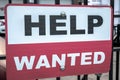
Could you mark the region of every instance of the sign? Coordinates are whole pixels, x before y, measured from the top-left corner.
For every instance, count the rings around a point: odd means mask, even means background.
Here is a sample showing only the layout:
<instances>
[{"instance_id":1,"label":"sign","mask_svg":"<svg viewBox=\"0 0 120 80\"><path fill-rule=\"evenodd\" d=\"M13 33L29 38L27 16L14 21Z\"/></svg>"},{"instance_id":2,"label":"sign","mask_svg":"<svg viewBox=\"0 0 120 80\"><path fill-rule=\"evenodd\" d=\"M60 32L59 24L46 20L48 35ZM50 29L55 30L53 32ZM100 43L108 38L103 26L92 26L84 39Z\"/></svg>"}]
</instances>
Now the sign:
<instances>
[{"instance_id":1,"label":"sign","mask_svg":"<svg viewBox=\"0 0 120 80\"><path fill-rule=\"evenodd\" d=\"M109 71L110 67L111 56L112 48L112 11L110 7L104 7L78 6L70 6L68 5L64 6L42 5L35 5L31 4L27 5L15 4L11 4L6 7L7 39L7 74L7 79L10 80L31 80L39 78L45 78L62 76L73 75L89 74L94 73L101 73ZM18 76L23 76L21 77Z\"/></svg>"}]
</instances>

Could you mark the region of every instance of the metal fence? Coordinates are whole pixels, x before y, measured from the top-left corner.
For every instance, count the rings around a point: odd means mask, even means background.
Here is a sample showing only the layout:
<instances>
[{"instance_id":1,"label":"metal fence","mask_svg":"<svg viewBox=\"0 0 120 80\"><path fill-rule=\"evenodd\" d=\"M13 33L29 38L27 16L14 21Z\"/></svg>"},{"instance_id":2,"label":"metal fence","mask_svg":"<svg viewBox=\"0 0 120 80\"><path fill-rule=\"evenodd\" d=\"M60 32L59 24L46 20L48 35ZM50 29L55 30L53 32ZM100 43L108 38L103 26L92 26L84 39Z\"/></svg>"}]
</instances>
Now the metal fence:
<instances>
[{"instance_id":1,"label":"metal fence","mask_svg":"<svg viewBox=\"0 0 120 80\"><path fill-rule=\"evenodd\" d=\"M119 61L120 53L120 24L116 25L118 26L113 26L114 28L112 29L115 29L115 35L112 37L114 37L113 42L113 50L111 60L111 64L109 74L109 80L119 80L120 79L119 72L119 67L120 61L119 63L120 59ZM88 80L88 78L89 74L85 74L87 75L82 76L82 79L80 75L77 75L77 80ZM96 74L96 80L101 80L101 77L102 73L100 74ZM110 4L112 7L114 12L114 0L110 0ZM24 4L31 3L30 1L32 0L23 0L23 2ZM87 5L88 4L88 0L80 0L83 1L84 5ZM6 58L6 56L0 56L0 60L5 60ZM55 0L55 4L60 4L60 0ZM114 18L119 18L120 16L120 15L114 15L113 14ZM34 0L33 4L37 4L39 0ZM72 0L72 4L76 3L78 1L76 0ZM56 80L60 80L62 78L60 77L56 77ZM8 3L12 3L12 0L8 0ZM0 16L0 19L4 19L4 16ZM115 63L113 66L113 63L115 59ZM78 2L78 4L81 4L81 2ZM115 65L115 68L114 66Z\"/></svg>"}]
</instances>

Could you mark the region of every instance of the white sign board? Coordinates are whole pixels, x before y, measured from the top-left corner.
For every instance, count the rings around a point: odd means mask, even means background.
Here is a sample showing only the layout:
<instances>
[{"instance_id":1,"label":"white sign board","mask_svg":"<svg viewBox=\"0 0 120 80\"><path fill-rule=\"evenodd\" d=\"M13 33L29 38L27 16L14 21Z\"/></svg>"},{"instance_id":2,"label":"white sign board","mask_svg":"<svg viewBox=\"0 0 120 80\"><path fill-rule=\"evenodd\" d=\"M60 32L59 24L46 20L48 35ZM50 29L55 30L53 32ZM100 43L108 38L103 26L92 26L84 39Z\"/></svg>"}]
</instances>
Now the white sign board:
<instances>
[{"instance_id":1,"label":"white sign board","mask_svg":"<svg viewBox=\"0 0 120 80\"><path fill-rule=\"evenodd\" d=\"M112 49L112 11L110 7L104 7L78 6L72 6L68 5L64 6L56 5L58 6L48 5L39 5L27 4L23 5L17 4L11 4L6 7L6 25L7 31L6 38L7 44L6 42L7 62L7 79L10 80L31 80L39 78L45 78L62 76L75 75L98 73L108 72L110 68L111 55ZM10 73L14 73L14 75L12 74ZM23 77L18 77L21 76Z\"/></svg>"},{"instance_id":2,"label":"white sign board","mask_svg":"<svg viewBox=\"0 0 120 80\"><path fill-rule=\"evenodd\" d=\"M71 7L69 10L69 7L55 7L51 6L47 7L43 6L26 6L24 7L20 6L12 7L14 6L10 6L7 8L8 16L7 14L8 22L8 40L8 44L12 44L35 43L43 43L60 42L65 42L82 41L95 41L106 40L110 40L110 35L109 33L111 24L109 22L111 14L109 8L105 8L101 10L101 7L95 8L87 7L78 8L80 7ZM33 23L39 23L39 16L42 16L40 15L44 16L44 20L45 26L44 24L45 30L45 35L41 36L40 34L39 36L39 26L37 27L31 27L32 31L31 32L31 36L26 36L25 33L25 16L30 16L32 24ZM67 33L62 35L58 34L61 36L52 35L50 34L51 26L49 26L53 23L51 20L51 16L53 15L60 16L62 13L66 15L66 17L62 19L56 19L56 23L57 23L58 27L56 27L56 31L64 31ZM89 33L88 30L90 30L89 27L90 24L93 23L93 24L97 23L97 17L95 17L94 21L93 22L89 23L91 22L88 23L89 19L88 20L89 16L95 16L99 16L104 20L102 24L102 25L93 28L93 33ZM76 30L82 30L85 32L83 33L77 33L73 35L73 34L70 33L72 24L74 24L73 26L77 27L76 28ZM63 23L64 25L62 26L61 24L60 26L58 25L59 23ZM77 21L75 23L74 21L71 25L70 23L75 20ZM104 35L100 33L104 33L106 35ZM14 14L13 12L12 10L14 10ZM73 20L72 18L73 15ZM14 33L14 37L13 35ZM104 27L105 26L107 27ZM81 35L78 35L79 34Z\"/></svg>"}]
</instances>

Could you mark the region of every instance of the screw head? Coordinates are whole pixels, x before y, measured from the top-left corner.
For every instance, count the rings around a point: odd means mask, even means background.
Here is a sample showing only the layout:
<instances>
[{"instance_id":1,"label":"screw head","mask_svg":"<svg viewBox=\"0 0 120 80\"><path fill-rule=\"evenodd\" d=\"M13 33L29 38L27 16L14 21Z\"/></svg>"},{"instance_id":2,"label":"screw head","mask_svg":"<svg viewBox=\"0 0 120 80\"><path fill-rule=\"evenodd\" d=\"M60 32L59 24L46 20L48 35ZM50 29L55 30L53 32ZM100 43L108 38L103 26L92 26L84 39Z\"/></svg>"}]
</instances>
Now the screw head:
<instances>
[{"instance_id":1,"label":"screw head","mask_svg":"<svg viewBox=\"0 0 120 80\"><path fill-rule=\"evenodd\" d=\"M66 16L66 14L63 10L60 14L62 17Z\"/></svg>"}]
</instances>

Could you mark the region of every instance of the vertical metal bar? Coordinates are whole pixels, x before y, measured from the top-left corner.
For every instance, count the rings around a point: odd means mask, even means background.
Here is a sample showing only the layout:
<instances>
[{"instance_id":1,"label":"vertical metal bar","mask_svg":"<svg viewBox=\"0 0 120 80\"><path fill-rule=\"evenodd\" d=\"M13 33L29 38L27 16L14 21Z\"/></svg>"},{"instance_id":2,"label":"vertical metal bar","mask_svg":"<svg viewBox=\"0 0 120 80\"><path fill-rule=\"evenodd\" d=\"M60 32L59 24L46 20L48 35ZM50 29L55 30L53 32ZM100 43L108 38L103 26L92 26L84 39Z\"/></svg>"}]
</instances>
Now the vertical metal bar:
<instances>
[{"instance_id":1,"label":"vertical metal bar","mask_svg":"<svg viewBox=\"0 0 120 80\"><path fill-rule=\"evenodd\" d=\"M4 16L0 16L0 19L5 19L5 17Z\"/></svg>"},{"instance_id":2,"label":"vertical metal bar","mask_svg":"<svg viewBox=\"0 0 120 80\"><path fill-rule=\"evenodd\" d=\"M117 51L116 58L116 80L119 80L119 51Z\"/></svg>"},{"instance_id":3,"label":"vertical metal bar","mask_svg":"<svg viewBox=\"0 0 120 80\"><path fill-rule=\"evenodd\" d=\"M80 75L78 75L77 78L77 80L80 80Z\"/></svg>"},{"instance_id":4,"label":"vertical metal bar","mask_svg":"<svg viewBox=\"0 0 120 80\"><path fill-rule=\"evenodd\" d=\"M116 80L119 80L119 51L117 51L116 56ZM120 41L120 25L118 25L117 28L117 42L119 45Z\"/></svg>"},{"instance_id":5,"label":"vertical metal bar","mask_svg":"<svg viewBox=\"0 0 120 80\"><path fill-rule=\"evenodd\" d=\"M39 0L34 0L34 4L38 4L39 2Z\"/></svg>"},{"instance_id":6,"label":"vertical metal bar","mask_svg":"<svg viewBox=\"0 0 120 80\"><path fill-rule=\"evenodd\" d=\"M60 77L56 77L56 80L60 80Z\"/></svg>"},{"instance_id":7,"label":"vertical metal bar","mask_svg":"<svg viewBox=\"0 0 120 80\"><path fill-rule=\"evenodd\" d=\"M71 3L74 4L74 0L71 0Z\"/></svg>"},{"instance_id":8,"label":"vertical metal bar","mask_svg":"<svg viewBox=\"0 0 120 80\"><path fill-rule=\"evenodd\" d=\"M60 4L60 0L55 0L55 4Z\"/></svg>"},{"instance_id":9,"label":"vertical metal bar","mask_svg":"<svg viewBox=\"0 0 120 80\"><path fill-rule=\"evenodd\" d=\"M112 53L110 66L109 76L109 80L113 80L113 53Z\"/></svg>"},{"instance_id":10,"label":"vertical metal bar","mask_svg":"<svg viewBox=\"0 0 120 80\"><path fill-rule=\"evenodd\" d=\"M85 79L83 80L88 80L88 75L85 75Z\"/></svg>"},{"instance_id":11,"label":"vertical metal bar","mask_svg":"<svg viewBox=\"0 0 120 80\"><path fill-rule=\"evenodd\" d=\"M88 80L88 75L83 75L85 76L81 79L84 80Z\"/></svg>"},{"instance_id":12,"label":"vertical metal bar","mask_svg":"<svg viewBox=\"0 0 120 80\"><path fill-rule=\"evenodd\" d=\"M119 39L120 41L120 24L118 24L117 27L117 44L119 44L120 43ZM118 54L119 54L119 53L118 52Z\"/></svg>"},{"instance_id":13,"label":"vertical metal bar","mask_svg":"<svg viewBox=\"0 0 120 80\"><path fill-rule=\"evenodd\" d=\"M97 80L100 80L100 78L101 77L97 76Z\"/></svg>"},{"instance_id":14,"label":"vertical metal bar","mask_svg":"<svg viewBox=\"0 0 120 80\"><path fill-rule=\"evenodd\" d=\"M113 52L112 50L111 61L109 74L109 80L113 80ZM113 16L114 14L114 0L110 0L110 4L113 9ZM113 19L113 25L112 25L114 28L114 16Z\"/></svg>"},{"instance_id":15,"label":"vertical metal bar","mask_svg":"<svg viewBox=\"0 0 120 80\"><path fill-rule=\"evenodd\" d=\"M97 78L97 80L100 80L102 74L96 74Z\"/></svg>"},{"instance_id":16,"label":"vertical metal bar","mask_svg":"<svg viewBox=\"0 0 120 80\"><path fill-rule=\"evenodd\" d=\"M110 0L110 4L112 7L114 11L114 0Z\"/></svg>"},{"instance_id":17,"label":"vertical metal bar","mask_svg":"<svg viewBox=\"0 0 120 80\"><path fill-rule=\"evenodd\" d=\"M119 5L118 12L120 15L120 0L117 1L119 1L118 3ZM118 22L120 23L120 16Z\"/></svg>"},{"instance_id":18,"label":"vertical metal bar","mask_svg":"<svg viewBox=\"0 0 120 80\"><path fill-rule=\"evenodd\" d=\"M84 5L88 5L88 0L84 0Z\"/></svg>"},{"instance_id":19,"label":"vertical metal bar","mask_svg":"<svg viewBox=\"0 0 120 80\"><path fill-rule=\"evenodd\" d=\"M12 0L9 0L9 3L12 3Z\"/></svg>"},{"instance_id":20,"label":"vertical metal bar","mask_svg":"<svg viewBox=\"0 0 120 80\"><path fill-rule=\"evenodd\" d=\"M4 56L0 56L0 60L5 60L6 58L6 56L2 55Z\"/></svg>"},{"instance_id":21,"label":"vertical metal bar","mask_svg":"<svg viewBox=\"0 0 120 80\"><path fill-rule=\"evenodd\" d=\"M82 5L82 2L80 1L77 3L80 5Z\"/></svg>"},{"instance_id":22,"label":"vertical metal bar","mask_svg":"<svg viewBox=\"0 0 120 80\"><path fill-rule=\"evenodd\" d=\"M23 2L24 4L28 3L28 0L23 0Z\"/></svg>"}]
</instances>

